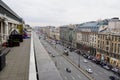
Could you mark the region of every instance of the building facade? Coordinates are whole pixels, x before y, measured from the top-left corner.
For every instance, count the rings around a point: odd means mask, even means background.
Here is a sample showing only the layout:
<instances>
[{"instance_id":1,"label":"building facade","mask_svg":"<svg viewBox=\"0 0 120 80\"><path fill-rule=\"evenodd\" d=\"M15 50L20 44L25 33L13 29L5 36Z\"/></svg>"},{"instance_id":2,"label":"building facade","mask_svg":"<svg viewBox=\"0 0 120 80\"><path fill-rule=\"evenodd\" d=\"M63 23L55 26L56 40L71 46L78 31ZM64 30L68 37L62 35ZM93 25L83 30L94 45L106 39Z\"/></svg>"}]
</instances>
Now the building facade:
<instances>
[{"instance_id":1,"label":"building facade","mask_svg":"<svg viewBox=\"0 0 120 80\"><path fill-rule=\"evenodd\" d=\"M1 43L0 44L4 43L5 42L6 42L9 37L10 34L13 30L17 30L18 32L18 28L19 26L23 27L24 26L24 22L22 18L20 17L13 11L2 1L0 0L0 39Z\"/></svg>"},{"instance_id":2,"label":"building facade","mask_svg":"<svg viewBox=\"0 0 120 80\"><path fill-rule=\"evenodd\" d=\"M77 43L76 44L78 49L84 50L85 52L91 55L95 56L96 54L96 50L97 38L97 34L99 30L100 27L104 25L107 25L108 24L108 20L102 20L100 21L94 21L83 23L79 25L78 24L77 31L77 37L76 41Z\"/></svg>"},{"instance_id":3,"label":"building facade","mask_svg":"<svg viewBox=\"0 0 120 80\"><path fill-rule=\"evenodd\" d=\"M96 33L94 32L90 32L80 31L78 32L77 33L77 37L76 42L77 48L83 50L91 55L94 55L95 57L96 51Z\"/></svg>"},{"instance_id":4,"label":"building facade","mask_svg":"<svg viewBox=\"0 0 120 80\"><path fill-rule=\"evenodd\" d=\"M102 34L98 34L97 47L97 53L96 57L99 59L109 63L113 65L113 66L120 67L120 35L110 34L106 34L100 33Z\"/></svg>"},{"instance_id":5,"label":"building facade","mask_svg":"<svg viewBox=\"0 0 120 80\"><path fill-rule=\"evenodd\" d=\"M69 24L71 25L61 26L60 29L60 39L62 43L66 46L68 46L74 48L75 48L74 45L75 42L76 44L75 39L75 35L76 37L75 30L76 25L73 25Z\"/></svg>"}]
</instances>

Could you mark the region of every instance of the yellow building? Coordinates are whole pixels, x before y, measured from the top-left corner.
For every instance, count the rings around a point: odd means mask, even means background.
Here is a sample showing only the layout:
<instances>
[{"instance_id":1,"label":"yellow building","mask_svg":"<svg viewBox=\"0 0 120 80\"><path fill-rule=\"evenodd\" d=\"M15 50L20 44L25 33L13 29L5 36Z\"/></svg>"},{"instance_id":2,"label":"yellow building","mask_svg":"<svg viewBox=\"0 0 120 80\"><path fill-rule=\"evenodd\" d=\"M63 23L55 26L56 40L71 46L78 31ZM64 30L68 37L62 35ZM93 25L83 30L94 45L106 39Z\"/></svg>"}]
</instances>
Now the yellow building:
<instances>
[{"instance_id":1,"label":"yellow building","mask_svg":"<svg viewBox=\"0 0 120 80\"><path fill-rule=\"evenodd\" d=\"M97 53L96 57L100 58L102 60L106 61L110 63L114 66L118 66L117 67L119 66L120 68L120 35L114 34L98 34L97 45Z\"/></svg>"}]
</instances>

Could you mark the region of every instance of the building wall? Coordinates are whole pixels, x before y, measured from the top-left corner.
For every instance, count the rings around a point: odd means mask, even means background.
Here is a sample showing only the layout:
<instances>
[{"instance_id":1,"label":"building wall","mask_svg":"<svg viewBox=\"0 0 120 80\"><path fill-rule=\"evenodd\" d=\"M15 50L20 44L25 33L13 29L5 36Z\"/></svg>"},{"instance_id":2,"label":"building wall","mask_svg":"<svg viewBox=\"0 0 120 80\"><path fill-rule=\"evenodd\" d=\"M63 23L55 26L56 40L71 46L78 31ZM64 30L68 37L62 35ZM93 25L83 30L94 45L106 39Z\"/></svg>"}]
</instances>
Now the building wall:
<instances>
[{"instance_id":1,"label":"building wall","mask_svg":"<svg viewBox=\"0 0 120 80\"><path fill-rule=\"evenodd\" d=\"M96 33L92 32L88 32L80 31L78 32L77 33L77 39L76 40L77 44L77 48L81 49L80 48L82 49L80 50L83 50L87 52L92 55L95 55L96 53L96 48L95 50L96 46Z\"/></svg>"},{"instance_id":2,"label":"building wall","mask_svg":"<svg viewBox=\"0 0 120 80\"><path fill-rule=\"evenodd\" d=\"M101 55L96 57L98 57L102 60L106 61L110 63L115 66L119 66L120 67L119 63L118 63L120 60L120 35L106 34L99 34L98 37L97 43L98 41L97 47L98 51L97 49L97 56L99 54Z\"/></svg>"},{"instance_id":3,"label":"building wall","mask_svg":"<svg viewBox=\"0 0 120 80\"><path fill-rule=\"evenodd\" d=\"M120 33L120 22L119 18L112 18L109 23L108 26L109 30L114 33Z\"/></svg>"}]
</instances>

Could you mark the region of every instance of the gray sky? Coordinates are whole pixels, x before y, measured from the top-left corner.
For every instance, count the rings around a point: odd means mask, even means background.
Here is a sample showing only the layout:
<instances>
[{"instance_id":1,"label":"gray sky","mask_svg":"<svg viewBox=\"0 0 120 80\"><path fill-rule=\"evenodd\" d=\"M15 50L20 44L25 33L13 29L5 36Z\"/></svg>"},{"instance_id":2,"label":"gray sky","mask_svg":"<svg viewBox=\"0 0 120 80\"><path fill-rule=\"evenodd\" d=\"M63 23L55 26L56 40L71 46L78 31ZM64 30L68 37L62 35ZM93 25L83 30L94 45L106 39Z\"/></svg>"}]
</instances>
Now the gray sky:
<instances>
[{"instance_id":1,"label":"gray sky","mask_svg":"<svg viewBox=\"0 0 120 80\"><path fill-rule=\"evenodd\" d=\"M32 26L41 26L52 25L57 26L69 24L78 24L84 22L96 20L101 19L116 17L120 17L120 0L3 0L9 7L25 20L26 23L31 25Z\"/></svg>"}]
</instances>

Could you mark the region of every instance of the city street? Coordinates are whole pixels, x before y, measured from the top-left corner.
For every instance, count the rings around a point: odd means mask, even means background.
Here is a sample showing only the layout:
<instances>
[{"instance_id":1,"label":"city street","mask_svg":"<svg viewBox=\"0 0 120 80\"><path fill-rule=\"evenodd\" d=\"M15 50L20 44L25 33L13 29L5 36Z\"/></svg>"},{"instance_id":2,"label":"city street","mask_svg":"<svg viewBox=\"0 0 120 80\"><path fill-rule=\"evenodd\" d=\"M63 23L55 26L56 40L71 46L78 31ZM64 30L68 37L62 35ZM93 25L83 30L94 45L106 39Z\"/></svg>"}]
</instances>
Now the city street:
<instances>
[{"instance_id":1,"label":"city street","mask_svg":"<svg viewBox=\"0 0 120 80\"><path fill-rule=\"evenodd\" d=\"M102 79L106 80L110 80L109 77L110 76L116 75L112 72L110 71L109 71L94 63L89 60L88 61L86 58L87 62L86 64L84 61L85 58L80 55L80 56L74 52L71 52L67 49L69 52L69 56L67 56L71 61L77 65L80 64L80 67L84 70L88 69L89 68L94 72L91 74L89 74L90 76L97 80L104 80ZM78 73L81 74L80 71L79 71L72 66L74 65L72 65L68 62L64 58L60 56L60 54L58 54L56 50L59 50L60 53L63 53L63 51L65 47L58 44L54 45L56 44L53 44L52 43L52 47L51 46L46 42L44 41L46 40L41 40L44 45L48 51L52 52L52 55L53 53L56 57L53 58L53 60L55 63L61 74L64 79L67 79L70 80L71 78L69 79L68 74L64 74L68 72L65 71L65 68L70 66L72 69L72 70L74 69L74 70L75 71L69 74L73 75L71 76L72 78L74 80L74 78L76 79L75 80L79 79L80 78L82 77L78 75ZM76 73L77 77L75 76ZM74 76L76 77L72 77ZM81 63L78 63L79 62ZM53 46L54 48L53 47L52 49Z\"/></svg>"},{"instance_id":2,"label":"city street","mask_svg":"<svg viewBox=\"0 0 120 80\"><path fill-rule=\"evenodd\" d=\"M55 64L59 71L63 79L64 80L90 80L77 69L64 58L60 55L62 54L60 54L52 47L46 42L45 41L41 39L42 44L43 44L47 51L49 51L51 54L50 55L52 59L55 63ZM70 68L71 72L72 73L67 72L66 69L66 68ZM51 56L54 55L54 57Z\"/></svg>"},{"instance_id":3,"label":"city street","mask_svg":"<svg viewBox=\"0 0 120 80\"><path fill-rule=\"evenodd\" d=\"M110 80L109 77L110 76L116 75L112 72L110 71L109 71L94 63L89 60L85 59L89 62L85 63L84 60L85 58L80 55L79 55L74 52L70 52L68 49L69 53L69 54L68 58L72 60L77 66L78 64L78 62L81 62L79 63L81 68L85 70L85 69L90 68L93 72L93 74L89 74L97 80L104 80L102 79L106 80ZM62 51L63 51L63 49L64 47L58 44L56 46L57 50L58 49ZM79 57L80 57L80 61L79 61ZM101 76L102 76L102 77L101 78Z\"/></svg>"}]
</instances>

